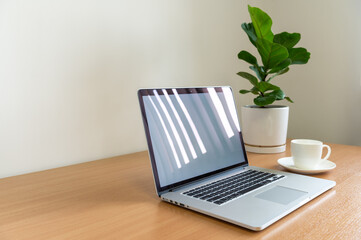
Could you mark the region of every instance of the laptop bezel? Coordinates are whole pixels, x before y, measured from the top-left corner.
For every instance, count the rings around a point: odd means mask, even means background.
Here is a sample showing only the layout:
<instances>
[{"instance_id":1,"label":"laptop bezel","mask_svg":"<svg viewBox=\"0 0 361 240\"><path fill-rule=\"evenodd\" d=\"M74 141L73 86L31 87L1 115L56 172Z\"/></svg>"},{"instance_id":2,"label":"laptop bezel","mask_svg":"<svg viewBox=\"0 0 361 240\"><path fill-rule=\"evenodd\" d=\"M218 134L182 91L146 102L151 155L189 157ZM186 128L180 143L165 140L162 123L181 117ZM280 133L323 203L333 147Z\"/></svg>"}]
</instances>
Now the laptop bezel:
<instances>
[{"instance_id":1,"label":"laptop bezel","mask_svg":"<svg viewBox=\"0 0 361 240\"><path fill-rule=\"evenodd\" d=\"M244 144L242 135L242 131L239 132L243 155L245 161L220 169L210 172L194 177L181 181L168 185L161 187L154 154L152 141L150 136L150 132L143 100L143 96L150 96L154 95L154 90L160 95L164 95L163 90L172 95L173 93L172 89L176 89L179 95L180 94L208 93L208 88L214 88L218 92L222 92L225 87L229 88L233 94L232 88L228 86L222 87L204 87L182 88L163 88L141 89L138 90L138 97L140 105L142 118L147 140L148 150L149 155L151 162L152 170L157 192L160 197L160 192L166 192L170 190L213 175L219 173L236 168L240 167L244 167L248 166L248 160Z\"/></svg>"}]
</instances>

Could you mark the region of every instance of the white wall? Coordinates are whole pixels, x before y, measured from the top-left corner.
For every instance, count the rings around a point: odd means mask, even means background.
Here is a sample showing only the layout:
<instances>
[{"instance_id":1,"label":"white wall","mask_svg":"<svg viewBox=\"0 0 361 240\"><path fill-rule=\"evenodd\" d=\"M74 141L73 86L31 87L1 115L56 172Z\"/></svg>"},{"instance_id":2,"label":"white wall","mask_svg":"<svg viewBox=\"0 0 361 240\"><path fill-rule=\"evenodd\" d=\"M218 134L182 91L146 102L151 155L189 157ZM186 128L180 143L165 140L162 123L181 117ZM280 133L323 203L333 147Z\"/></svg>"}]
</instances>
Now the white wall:
<instances>
[{"instance_id":1,"label":"white wall","mask_svg":"<svg viewBox=\"0 0 361 240\"><path fill-rule=\"evenodd\" d=\"M340 143L361 145L361 123L360 30L360 0L330 1L298 1L276 0L271 1L207 0L108 0L99 1L73 0L56 1L50 0L14 1L1 0L0 8L0 178L35 171L144 150L146 146L136 94L137 88L146 87L218 85L231 85L236 90L249 87L247 82L235 75L236 71L245 70L249 67L236 59L239 50L252 48L240 26L242 22L248 21L247 2L262 8L273 17L275 30L301 31L303 38L300 43L311 51L311 61L306 66L298 66L277 80L296 103L291 105L289 137L305 137ZM251 103L251 97L236 95L238 106Z\"/></svg>"},{"instance_id":2,"label":"white wall","mask_svg":"<svg viewBox=\"0 0 361 240\"><path fill-rule=\"evenodd\" d=\"M0 6L0 177L9 176L139 151L146 149L145 137L136 94L137 88L148 87L214 85L235 85L237 66L236 56L239 46L240 15L238 10L243 6L239 1L195 0L108 0L98 1L78 0L54 1L44 0L20 1L2 0Z\"/></svg>"}]
</instances>

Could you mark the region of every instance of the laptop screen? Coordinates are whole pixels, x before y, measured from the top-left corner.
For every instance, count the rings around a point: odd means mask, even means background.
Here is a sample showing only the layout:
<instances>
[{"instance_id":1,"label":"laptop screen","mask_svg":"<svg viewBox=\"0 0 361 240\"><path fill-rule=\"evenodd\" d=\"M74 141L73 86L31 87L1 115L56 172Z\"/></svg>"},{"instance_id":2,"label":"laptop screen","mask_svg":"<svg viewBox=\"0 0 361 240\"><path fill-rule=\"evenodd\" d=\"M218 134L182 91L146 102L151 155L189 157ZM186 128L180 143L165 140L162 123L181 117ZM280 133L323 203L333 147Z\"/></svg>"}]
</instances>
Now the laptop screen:
<instances>
[{"instance_id":1,"label":"laptop screen","mask_svg":"<svg viewBox=\"0 0 361 240\"><path fill-rule=\"evenodd\" d=\"M232 92L229 87L213 87L209 88L175 89L156 89L140 90L140 99L150 153L156 180L159 190L169 186L212 173L234 166L238 166L243 163L247 163L241 136L238 118Z\"/></svg>"}]
</instances>

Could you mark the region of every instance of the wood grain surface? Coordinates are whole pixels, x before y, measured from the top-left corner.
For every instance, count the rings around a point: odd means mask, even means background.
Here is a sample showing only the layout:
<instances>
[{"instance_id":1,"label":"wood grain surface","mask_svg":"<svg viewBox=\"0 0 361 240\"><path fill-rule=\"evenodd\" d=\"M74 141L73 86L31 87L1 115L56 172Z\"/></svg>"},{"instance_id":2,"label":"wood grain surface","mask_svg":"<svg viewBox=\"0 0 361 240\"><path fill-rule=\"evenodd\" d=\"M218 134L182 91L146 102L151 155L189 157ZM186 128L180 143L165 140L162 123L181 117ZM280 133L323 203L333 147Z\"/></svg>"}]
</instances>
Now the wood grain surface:
<instances>
[{"instance_id":1,"label":"wood grain surface","mask_svg":"<svg viewBox=\"0 0 361 240\"><path fill-rule=\"evenodd\" d=\"M160 201L156 194L149 160L147 152L142 152L70 166L8 178L0 179L0 240L27 239L41 240L58 239L221 239L361 239L361 147L330 144L332 151L330 159L338 165L335 170L313 176L333 180L338 183L334 188L290 214L261 232L255 232L182 208ZM289 147L285 153L277 154L248 154L250 165L274 169L285 170L277 164L277 159L290 155Z\"/></svg>"}]
</instances>

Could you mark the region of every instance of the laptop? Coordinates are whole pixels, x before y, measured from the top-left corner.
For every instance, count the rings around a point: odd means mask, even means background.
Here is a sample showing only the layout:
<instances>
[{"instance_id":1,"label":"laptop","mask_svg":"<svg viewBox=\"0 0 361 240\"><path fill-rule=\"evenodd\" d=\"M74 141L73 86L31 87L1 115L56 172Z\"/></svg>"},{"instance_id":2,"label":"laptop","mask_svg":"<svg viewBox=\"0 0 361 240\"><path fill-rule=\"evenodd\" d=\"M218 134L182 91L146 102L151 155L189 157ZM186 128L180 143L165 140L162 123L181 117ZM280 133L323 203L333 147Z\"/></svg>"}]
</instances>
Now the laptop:
<instances>
[{"instance_id":1,"label":"laptop","mask_svg":"<svg viewBox=\"0 0 361 240\"><path fill-rule=\"evenodd\" d=\"M225 87L168 88L156 89L139 89L138 94L155 184L157 195L164 201L192 210L256 231L262 230L283 217L336 185L334 181L274 170L249 166L231 87Z\"/></svg>"}]
</instances>

